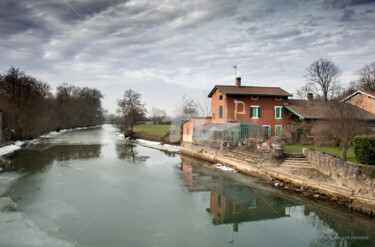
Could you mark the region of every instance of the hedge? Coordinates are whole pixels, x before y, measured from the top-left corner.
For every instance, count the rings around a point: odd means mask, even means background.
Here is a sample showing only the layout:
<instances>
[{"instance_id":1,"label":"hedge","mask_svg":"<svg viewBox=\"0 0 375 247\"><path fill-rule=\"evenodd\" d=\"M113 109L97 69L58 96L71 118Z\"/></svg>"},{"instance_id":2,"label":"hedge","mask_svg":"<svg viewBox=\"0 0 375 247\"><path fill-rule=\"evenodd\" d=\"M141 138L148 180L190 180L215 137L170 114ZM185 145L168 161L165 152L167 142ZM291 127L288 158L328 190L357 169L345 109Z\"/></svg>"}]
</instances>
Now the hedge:
<instances>
[{"instance_id":1,"label":"hedge","mask_svg":"<svg viewBox=\"0 0 375 247\"><path fill-rule=\"evenodd\" d=\"M354 138L354 150L356 157L356 158L360 163L364 164L375 165L375 136L371 136L363 135L362 136L358 136Z\"/></svg>"}]
</instances>

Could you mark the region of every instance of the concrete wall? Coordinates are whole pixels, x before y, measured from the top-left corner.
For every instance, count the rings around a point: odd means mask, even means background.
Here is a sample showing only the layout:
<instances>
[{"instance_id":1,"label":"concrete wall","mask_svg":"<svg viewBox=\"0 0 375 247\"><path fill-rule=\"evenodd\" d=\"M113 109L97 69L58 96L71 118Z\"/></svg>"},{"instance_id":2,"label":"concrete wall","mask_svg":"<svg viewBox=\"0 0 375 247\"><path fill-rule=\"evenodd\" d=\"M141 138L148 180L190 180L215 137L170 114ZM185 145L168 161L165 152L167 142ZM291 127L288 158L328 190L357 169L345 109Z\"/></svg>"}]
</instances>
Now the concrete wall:
<instances>
[{"instance_id":1,"label":"concrete wall","mask_svg":"<svg viewBox=\"0 0 375 247\"><path fill-rule=\"evenodd\" d=\"M375 197L375 179L370 176L365 170L362 165L342 160L342 159L335 158L329 155L307 149L303 149L303 153L311 164L314 167L326 175L330 177L335 180L342 185L344 185L352 189L356 192L360 191L368 191L368 193L374 193Z\"/></svg>"},{"instance_id":2,"label":"concrete wall","mask_svg":"<svg viewBox=\"0 0 375 247\"><path fill-rule=\"evenodd\" d=\"M359 93L360 94L358 94L349 100L347 100L347 102L360 107L364 109L373 113L375 113L375 99Z\"/></svg>"}]
</instances>

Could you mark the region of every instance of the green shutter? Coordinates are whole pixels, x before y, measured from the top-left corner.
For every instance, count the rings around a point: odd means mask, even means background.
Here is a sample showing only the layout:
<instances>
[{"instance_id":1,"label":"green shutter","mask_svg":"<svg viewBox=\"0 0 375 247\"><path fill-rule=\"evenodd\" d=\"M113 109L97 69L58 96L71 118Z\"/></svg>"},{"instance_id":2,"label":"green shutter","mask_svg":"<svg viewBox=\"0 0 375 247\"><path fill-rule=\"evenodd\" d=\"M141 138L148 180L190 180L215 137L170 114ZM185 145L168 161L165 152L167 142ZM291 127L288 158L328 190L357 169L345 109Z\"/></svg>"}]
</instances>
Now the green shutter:
<instances>
[{"instance_id":1,"label":"green shutter","mask_svg":"<svg viewBox=\"0 0 375 247\"><path fill-rule=\"evenodd\" d=\"M254 117L253 116L253 110L251 106L250 108L250 118Z\"/></svg>"},{"instance_id":2,"label":"green shutter","mask_svg":"<svg viewBox=\"0 0 375 247\"><path fill-rule=\"evenodd\" d=\"M261 109L262 108L258 107L258 118L261 118Z\"/></svg>"},{"instance_id":3,"label":"green shutter","mask_svg":"<svg viewBox=\"0 0 375 247\"><path fill-rule=\"evenodd\" d=\"M279 110L279 108L277 107L275 107L275 114L276 118L275 116L276 119L280 117Z\"/></svg>"},{"instance_id":4,"label":"green shutter","mask_svg":"<svg viewBox=\"0 0 375 247\"><path fill-rule=\"evenodd\" d=\"M284 118L284 110L285 109L281 108L281 118Z\"/></svg>"},{"instance_id":5,"label":"green shutter","mask_svg":"<svg viewBox=\"0 0 375 247\"><path fill-rule=\"evenodd\" d=\"M270 138L272 135L271 125L270 127L269 125L269 133L268 134Z\"/></svg>"}]
</instances>

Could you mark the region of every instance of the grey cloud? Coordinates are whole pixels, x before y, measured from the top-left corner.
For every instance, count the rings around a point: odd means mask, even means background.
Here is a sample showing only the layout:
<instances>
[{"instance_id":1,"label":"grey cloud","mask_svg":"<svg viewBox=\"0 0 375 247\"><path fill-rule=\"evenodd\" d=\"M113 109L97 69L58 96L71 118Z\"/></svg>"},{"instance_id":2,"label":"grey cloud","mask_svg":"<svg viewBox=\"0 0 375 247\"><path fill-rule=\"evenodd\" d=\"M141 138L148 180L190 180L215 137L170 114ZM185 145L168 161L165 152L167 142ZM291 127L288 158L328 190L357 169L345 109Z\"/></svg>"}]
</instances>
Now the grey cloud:
<instances>
[{"instance_id":1,"label":"grey cloud","mask_svg":"<svg viewBox=\"0 0 375 247\"><path fill-rule=\"evenodd\" d=\"M338 8L342 9L347 7L348 6L353 6L369 4L374 4L375 2L374 0L325 0L324 3L325 6L328 7L334 8Z\"/></svg>"},{"instance_id":2,"label":"grey cloud","mask_svg":"<svg viewBox=\"0 0 375 247\"><path fill-rule=\"evenodd\" d=\"M294 37L295 36L299 36L303 33L298 29L290 29L292 30L288 30L273 34L269 34L261 36L260 38L264 40L277 40Z\"/></svg>"},{"instance_id":3,"label":"grey cloud","mask_svg":"<svg viewBox=\"0 0 375 247\"><path fill-rule=\"evenodd\" d=\"M355 11L352 9L349 10L345 9L343 14L341 18L339 19L344 22L352 21L354 20L353 18L355 14Z\"/></svg>"},{"instance_id":4,"label":"grey cloud","mask_svg":"<svg viewBox=\"0 0 375 247\"><path fill-rule=\"evenodd\" d=\"M273 14L275 11L275 9L271 8L267 8L265 9L260 9L255 11L255 13L250 13L247 15L242 16L237 18L236 20L240 23L253 22L257 21L266 17Z\"/></svg>"}]
</instances>

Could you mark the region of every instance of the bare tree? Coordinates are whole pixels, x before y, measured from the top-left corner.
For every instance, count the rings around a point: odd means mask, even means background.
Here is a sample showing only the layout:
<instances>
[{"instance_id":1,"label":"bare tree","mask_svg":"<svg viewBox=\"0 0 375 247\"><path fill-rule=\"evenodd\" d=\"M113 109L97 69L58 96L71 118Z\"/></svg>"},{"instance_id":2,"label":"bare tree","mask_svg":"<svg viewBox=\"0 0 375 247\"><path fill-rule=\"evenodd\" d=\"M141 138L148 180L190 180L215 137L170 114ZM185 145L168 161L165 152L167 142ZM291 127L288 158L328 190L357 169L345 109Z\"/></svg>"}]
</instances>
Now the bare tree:
<instances>
[{"instance_id":1,"label":"bare tree","mask_svg":"<svg viewBox=\"0 0 375 247\"><path fill-rule=\"evenodd\" d=\"M335 100L333 100L328 103L329 110L327 112L328 120L317 122L313 127L311 131L314 136L314 142L319 145L326 144L330 142L336 143L342 151L343 158L346 160L346 156L349 149L355 136L357 135L366 133L366 129L363 120L362 122L360 116L361 112L359 108L351 104L342 102Z\"/></svg>"},{"instance_id":2,"label":"bare tree","mask_svg":"<svg viewBox=\"0 0 375 247\"><path fill-rule=\"evenodd\" d=\"M367 65L366 64L364 68L360 69L357 73L359 77L358 81L358 85L360 89L368 91L375 91L375 62L372 63Z\"/></svg>"},{"instance_id":3,"label":"bare tree","mask_svg":"<svg viewBox=\"0 0 375 247\"><path fill-rule=\"evenodd\" d=\"M312 63L306 70L305 77L307 81L305 87L304 85L303 90L308 91L313 93L322 99L322 100L327 101L331 98L337 93L338 87L338 78L342 73L339 67L337 66L330 60L322 58Z\"/></svg>"},{"instance_id":4,"label":"bare tree","mask_svg":"<svg viewBox=\"0 0 375 247\"><path fill-rule=\"evenodd\" d=\"M176 115L183 120L185 120L194 117L198 115L198 103L193 99L189 97L183 95L181 103L176 107Z\"/></svg>"},{"instance_id":5,"label":"bare tree","mask_svg":"<svg viewBox=\"0 0 375 247\"><path fill-rule=\"evenodd\" d=\"M151 110L150 115L150 117L154 124L160 124L167 115L165 110L159 109L155 107L154 106Z\"/></svg>"},{"instance_id":6,"label":"bare tree","mask_svg":"<svg viewBox=\"0 0 375 247\"><path fill-rule=\"evenodd\" d=\"M126 135L133 135L133 126L140 122L144 120L146 115L147 111L145 107L145 104L141 102L141 94L136 92L131 89L124 91L123 99L118 100L118 107L117 112L121 114L120 122L124 131Z\"/></svg>"},{"instance_id":7,"label":"bare tree","mask_svg":"<svg viewBox=\"0 0 375 247\"><path fill-rule=\"evenodd\" d=\"M211 97L210 99L207 95L209 94L207 92L203 92L202 98L199 100L197 102L199 113L199 115L205 117L209 117L211 114Z\"/></svg>"}]
</instances>

